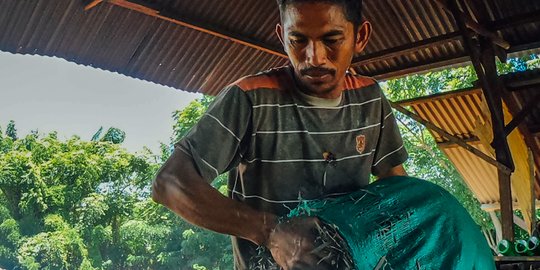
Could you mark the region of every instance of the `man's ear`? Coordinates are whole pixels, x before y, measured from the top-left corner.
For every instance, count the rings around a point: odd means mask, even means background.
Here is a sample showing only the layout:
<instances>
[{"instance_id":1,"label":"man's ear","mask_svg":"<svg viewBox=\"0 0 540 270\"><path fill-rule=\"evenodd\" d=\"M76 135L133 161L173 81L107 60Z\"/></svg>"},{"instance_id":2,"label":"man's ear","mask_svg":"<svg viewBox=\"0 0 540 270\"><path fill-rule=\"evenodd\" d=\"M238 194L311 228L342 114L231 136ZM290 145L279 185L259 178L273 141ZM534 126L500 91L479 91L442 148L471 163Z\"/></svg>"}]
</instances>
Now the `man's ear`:
<instances>
[{"instance_id":1,"label":"man's ear","mask_svg":"<svg viewBox=\"0 0 540 270\"><path fill-rule=\"evenodd\" d=\"M286 50L285 45L283 34L283 29L280 23L276 24L276 26L275 31L284 49Z\"/></svg>"},{"instance_id":2,"label":"man's ear","mask_svg":"<svg viewBox=\"0 0 540 270\"><path fill-rule=\"evenodd\" d=\"M368 43L370 36L372 32L372 27L370 22L369 21L365 21L358 27L355 44L355 53L357 54L363 51L366 46Z\"/></svg>"}]
</instances>

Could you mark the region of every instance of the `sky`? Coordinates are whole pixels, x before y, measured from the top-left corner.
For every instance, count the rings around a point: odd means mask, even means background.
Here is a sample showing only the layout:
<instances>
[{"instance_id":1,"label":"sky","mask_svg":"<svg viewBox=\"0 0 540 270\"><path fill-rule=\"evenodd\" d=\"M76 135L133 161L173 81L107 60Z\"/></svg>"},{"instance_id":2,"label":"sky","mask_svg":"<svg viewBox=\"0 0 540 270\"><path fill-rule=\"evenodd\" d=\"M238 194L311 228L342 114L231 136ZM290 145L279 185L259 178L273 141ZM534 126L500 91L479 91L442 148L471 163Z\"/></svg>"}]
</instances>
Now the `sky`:
<instances>
[{"instance_id":1,"label":"sky","mask_svg":"<svg viewBox=\"0 0 540 270\"><path fill-rule=\"evenodd\" d=\"M123 145L131 152L141 151L145 145L155 153L159 153L159 142L169 143L172 132L173 121L172 112L182 108L201 95L183 91L99 69L75 64L59 58L30 55L13 54L0 51L0 127L4 132L9 120L14 120L20 138L36 128L41 135L57 130L59 139L65 140L76 134L84 140L90 140L93 134L103 125L105 131L110 127L118 127L127 133Z\"/></svg>"}]
</instances>

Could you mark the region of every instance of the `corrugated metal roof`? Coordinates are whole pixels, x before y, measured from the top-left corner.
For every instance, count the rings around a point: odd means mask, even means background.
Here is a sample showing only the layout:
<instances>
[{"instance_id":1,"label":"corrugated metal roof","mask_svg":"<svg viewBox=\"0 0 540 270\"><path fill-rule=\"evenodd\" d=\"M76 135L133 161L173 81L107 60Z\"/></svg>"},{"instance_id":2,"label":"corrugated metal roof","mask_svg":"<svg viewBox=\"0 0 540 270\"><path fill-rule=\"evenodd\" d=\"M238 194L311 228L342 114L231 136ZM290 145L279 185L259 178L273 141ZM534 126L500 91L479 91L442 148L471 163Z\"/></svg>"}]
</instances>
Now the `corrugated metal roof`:
<instances>
[{"instance_id":1,"label":"corrugated metal roof","mask_svg":"<svg viewBox=\"0 0 540 270\"><path fill-rule=\"evenodd\" d=\"M285 58L192 29L113 4L117 2L130 2L143 5L165 16L180 18L213 29L217 29L254 42L274 50L280 51L281 46L273 31L280 15L274 0L201 0L196 2L183 0L108 0L85 12L82 0L0 0L0 50L16 53L56 56L77 63L107 70L189 91L215 94L224 86L242 76L287 63ZM446 64L462 63L468 60L453 19L429 0L398 1L394 0L364 0L364 13L375 29L369 44L359 59L369 56L372 60L365 60L356 67L358 73L379 78L385 78L433 68ZM540 47L540 14L540 2L535 0L483 0L474 2L480 7L485 6L488 15L484 24L487 28L499 30L499 34L513 45L510 51ZM445 41L425 46L416 50L407 49L409 45L440 38L449 37Z\"/></svg>"},{"instance_id":2,"label":"corrugated metal roof","mask_svg":"<svg viewBox=\"0 0 540 270\"><path fill-rule=\"evenodd\" d=\"M497 169L493 166L463 148L456 145L451 146L443 147L441 149L448 157L462 176L468 186L480 203L485 204L499 203L499 190ZM487 153L487 149L479 142L471 142L470 144L485 153ZM513 195L514 200L517 199Z\"/></svg>"},{"instance_id":3,"label":"corrugated metal roof","mask_svg":"<svg viewBox=\"0 0 540 270\"><path fill-rule=\"evenodd\" d=\"M449 133L462 139L485 154L490 155L487 149L482 145L474 134L475 120L480 117L482 98L481 89L464 89L466 90L455 91L399 102L403 106L409 106L417 115L441 128ZM488 204L499 202L498 179L496 168L463 148L451 143L445 138L433 131L430 131L441 149L460 173L467 184L481 203ZM517 91L508 92L508 97L514 100L513 103L506 99L505 104L514 116L521 110L527 102L540 94L535 88L525 89ZM536 171L540 173L540 133L534 134L529 133L530 136L525 136L525 142L532 152L536 163ZM526 118L520 128L521 133L530 127L537 126L540 122L538 115L540 107ZM534 78L540 78L540 76L532 77L530 73L514 74L504 77L505 81L523 80L527 77ZM536 179L536 194L540 196L540 176L537 172ZM539 71L532 71L535 75Z\"/></svg>"},{"instance_id":4,"label":"corrugated metal roof","mask_svg":"<svg viewBox=\"0 0 540 270\"><path fill-rule=\"evenodd\" d=\"M107 70L193 92L202 92L215 95L224 86L240 77L273 67L285 64L286 59L273 55L198 31L183 27L133 11L108 4L102 4L87 12L83 12L83 6L81 1L39 0L35 1L0 1L0 50L24 54L35 54L61 57L73 62Z\"/></svg>"}]
</instances>

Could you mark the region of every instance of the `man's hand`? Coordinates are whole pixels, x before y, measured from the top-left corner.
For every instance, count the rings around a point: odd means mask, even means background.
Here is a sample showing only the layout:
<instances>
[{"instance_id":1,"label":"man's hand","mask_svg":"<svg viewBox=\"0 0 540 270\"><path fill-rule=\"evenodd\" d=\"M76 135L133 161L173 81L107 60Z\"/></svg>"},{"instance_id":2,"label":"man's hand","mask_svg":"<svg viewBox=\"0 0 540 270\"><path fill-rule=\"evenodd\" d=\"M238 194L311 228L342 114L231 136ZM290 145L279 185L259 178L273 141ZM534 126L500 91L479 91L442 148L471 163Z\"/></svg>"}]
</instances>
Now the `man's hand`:
<instances>
[{"instance_id":1,"label":"man's hand","mask_svg":"<svg viewBox=\"0 0 540 270\"><path fill-rule=\"evenodd\" d=\"M294 218L278 224L271 233L266 244L277 264L284 270L319 269L322 270L329 269L333 269L324 254L325 253L317 252L317 247L323 243L317 243L317 238L321 227L321 223L319 219L315 217L303 217L299 218Z\"/></svg>"}]
</instances>

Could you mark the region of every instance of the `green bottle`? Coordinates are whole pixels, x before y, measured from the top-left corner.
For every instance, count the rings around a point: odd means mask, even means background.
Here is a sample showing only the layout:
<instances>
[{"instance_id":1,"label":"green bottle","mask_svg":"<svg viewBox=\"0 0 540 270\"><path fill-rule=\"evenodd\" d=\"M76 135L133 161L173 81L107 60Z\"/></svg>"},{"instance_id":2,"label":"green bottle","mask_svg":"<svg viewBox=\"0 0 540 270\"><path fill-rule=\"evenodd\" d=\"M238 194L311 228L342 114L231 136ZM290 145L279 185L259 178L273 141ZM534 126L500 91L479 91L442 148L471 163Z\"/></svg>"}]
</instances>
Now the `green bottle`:
<instances>
[{"instance_id":1,"label":"green bottle","mask_svg":"<svg viewBox=\"0 0 540 270\"><path fill-rule=\"evenodd\" d=\"M532 255L540 255L540 240L539 238L535 236L532 236L528 239L527 244L527 248Z\"/></svg>"},{"instance_id":2,"label":"green bottle","mask_svg":"<svg viewBox=\"0 0 540 270\"><path fill-rule=\"evenodd\" d=\"M514 248L518 256L528 256L532 255L528 248L528 242L527 240L519 239L520 240L516 240L514 244Z\"/></svg>"},{"instance_id":3,"label":"green bottle","mask_svg":"<svg viewBox=\"0 0 540 270\"><path fill-rule=\"evenodd\" d=\"M513 243L508 240L504 239L498 243L497 248L498 253L504 256L515 256L514 246Z\"/></svg>"}]
</instances>

